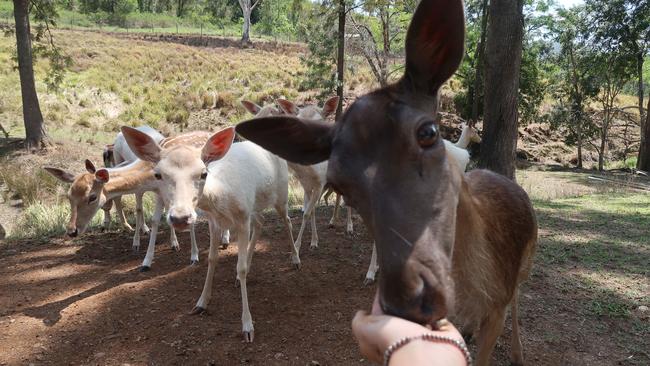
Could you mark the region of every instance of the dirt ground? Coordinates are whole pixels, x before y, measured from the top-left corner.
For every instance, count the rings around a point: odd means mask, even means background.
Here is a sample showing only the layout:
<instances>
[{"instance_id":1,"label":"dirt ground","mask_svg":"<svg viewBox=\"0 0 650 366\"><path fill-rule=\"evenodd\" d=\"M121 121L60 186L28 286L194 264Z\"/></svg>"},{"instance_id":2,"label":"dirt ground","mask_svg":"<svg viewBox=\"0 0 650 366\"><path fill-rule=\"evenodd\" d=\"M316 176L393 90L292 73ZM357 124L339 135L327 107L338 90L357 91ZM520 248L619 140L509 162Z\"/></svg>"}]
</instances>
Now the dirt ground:
<instances>
[{"instance_id":1,"label":"dirt ground","mask_svg":"<svg viewBox=\"0 0 650 366\"><path fill-rule=\"evenodd\" d=\"M355 344L350 329L350 322L355 310L370 307L374 286L362 286L371 251L371 243L359 220L355 218L355 236L346 236L342 224L333 229L326 227L331 208L322 207L318 214L320 249L309 250L308 240L304 241L301 257L304 266L298 271L292 269L285 235L276 216L268 214L249 277L249 296L255 328L255 343L244 344L240 331L240 291L235 285L236 247L220 251L212 301L206 315L188 315L201 292L207 265L207 224L200 224L197 237L201 251L200 266L189 266L189 234L180 234L181 252L174 252L169 247L167 229L160 232L153 269L145 274L138 271L144 252L132 253L130 234L125 232L89 233L75 240L63 238L2 244L0 248L0 365L231 365L244 364L267 365L366 365ZM648 364L650 360L643 352L631 353L617 342L617 333L625 330L623 325L607 319L586 318L578 313L576 305L588 300L586 291L561 289L557 271L538 265L521 293L521 319L525 355L530 365L587 365ZM495 352L495 364L508 365L510 320ZM300 222L299 214L293 211L294 232ZM637 346L647 345L647 340L639 339Z\"/></svg>"}]
</instances>

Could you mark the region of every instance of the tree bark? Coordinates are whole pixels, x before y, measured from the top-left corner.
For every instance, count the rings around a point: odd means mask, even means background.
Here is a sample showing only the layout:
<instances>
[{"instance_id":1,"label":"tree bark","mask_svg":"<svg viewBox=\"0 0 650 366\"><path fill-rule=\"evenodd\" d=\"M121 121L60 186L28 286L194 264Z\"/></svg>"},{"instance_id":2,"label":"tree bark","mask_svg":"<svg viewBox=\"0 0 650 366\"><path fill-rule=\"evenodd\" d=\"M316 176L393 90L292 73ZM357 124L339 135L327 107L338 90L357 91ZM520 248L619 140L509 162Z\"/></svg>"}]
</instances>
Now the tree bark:
<instances>
[{"instance_id":1,"label":"tree bark","mask_svg":"<svg viewBox=\"0 0 650 366\"><path fill-rule=\"evenodd\" d=\"M637 54L637 67L638 89L638 101L640 120L641 138L637 160L637 169L647 171L650 169L650 130L648 127L648 119L644 117L643 99L644 97L643 72L644 55L642 51ZM650 97L649 99L649 104L647 110L647 114L650 115Z\"/></svg>"},{"instance_id":2,"label":"tree bark","mask_svg":"<svg viewBox=\"0 0 650 366\"><path fill-rule=\"evenodd\" d=\"M346 13L346 7L345 0L339 0L338 16L337 51L337 88L336 92L339 100L335 116L335 120L338 120L342 112L344 84L344 69L345 35Z\"/></svg>"},{"instance_id":3,"label":"tree bark","mask_svg":"<svg viewBox=\"0 0 650 366\"><path fill-rule=\"evenodd\" d=\"M645 137L646 144L641 145L638 156L637 165L637 169L642 170L648 172L650 171L650 142L650 124L650 112L646 114L645 122L642 127L642 136L646 136ZM650 98L648 98L648 104L646 110L650 111Z\"/></svg>"},{"instance_id":4,"label":"tree bark","mask_svg":"<svg viewBox=\"0 0 650 366\"><path fill-rule=\"evenodd\" d=\"M479 44L477 44L474 86L472 92L472 107L470 119L471 123L476 123L478 119L479 93L478 93L484 73L484 69L483 65L487 24L489 15L488 10L488 0L483 0L481 14L481 31Z\"/></svg>"},{"instance_id":5,"label":"tree bark","mask_svg":"<svg viewBox=\"0 0 650 366\"><path fill-rule=\"evenodd\" d=\"M25 144L25 148L31 151L40 149L42 141L45 135L43 127L43 117L41 112L35 85L33 66L32 48L30 34L29 9L29 0L14 0L14 13L16 28L16 33L18 64L23 108L23 116L26 133Z\"/></svg>"},{"instance_id":6,"label":"tree bark","mask_svg":"<svg viewBox=\"0 0 650 366\"><path fill-rule=\"evenodd\" d=\"M239 4L242 10L243 16L242 34L241 43L243 45L251 44L250 36L251 16L252 12L262 0L258 0L253 3L252 4L252 0L239 0Z\"/></svg>"},{"instance_id":7,"label":"tree bark","mask_svg":"<svg viewBox=\"0 0 650 366\"><path fill-rule=\"evenodd\" d=\"M522 52L523 28L523 0L491 0L489 9L490 17L488 28L486 48L486 71L484 107L484 133L479 163L480 167L492 170L514 180L515 168L516 149L518 134L518 97L519 77Z\"/></svg>"}]
</instances>

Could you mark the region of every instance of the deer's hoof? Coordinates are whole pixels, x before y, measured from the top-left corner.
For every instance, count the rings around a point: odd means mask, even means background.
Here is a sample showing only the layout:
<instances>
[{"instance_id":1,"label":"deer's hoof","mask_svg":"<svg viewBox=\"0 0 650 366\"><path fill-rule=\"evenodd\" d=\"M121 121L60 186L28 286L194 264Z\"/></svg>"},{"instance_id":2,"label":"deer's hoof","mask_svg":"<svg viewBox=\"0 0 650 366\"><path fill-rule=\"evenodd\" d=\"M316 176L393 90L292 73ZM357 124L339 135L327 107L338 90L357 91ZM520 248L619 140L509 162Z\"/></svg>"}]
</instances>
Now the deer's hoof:
<instances>
[{"instance_id":1,"label":"deer's hoof","mask_svg":"<svg viewBox=\"0 0 650 366\"><path fill-rule=\"evenodd\" d=\"M198 315L206 313L206 309L202 307L198 306L195 306L190 312L189 314L192 315Z\"/></svg>"},{"instance_id":2,"label":"deer's hoof","mask_svg":"<svg viewBox=\"0 0 650 366\"><path fill-rule=\"evenodd\" d=\"M190 266L194 266L198 265L199 261L197 260L191 260L190 262Z\"/></svg>"},{"instance_id":3,"label":"deer's hoof","mask_svg":"<svg viewBox=\"0 0 650 366\"><path fill-rule=\"evenodd\" d=\"M230 243L222 243L220 247L220 249L224 250L228 248L229 244Z\"/></svg>"},{"instance_id":4,"label":"deer's hoof","mask_svg":"<svg viewBox=\"0 0 650 366\"><path fill-rule=\"evenodd\" d=\"M369 286L375 283L375 279L374 278L366 277L363 282L364 287L365 286Z\"/></svg>"},{"instance_id":5,"label":"deer's hoof","mask_svg":"<svg viewBox=\"0 0 650 366\"><path fill-rule=\"evenodd\" d=\"M244 331L243 334L245 342L249 343L253 342L254 334L254 330L249 330L251 331Z\"/></svg>"},{"instance_id":6,"label":"deer's hoof","mask_svg":"<svg viewBox=\"0 0 650 366\"><path fill-rule=\"evenodd\" d=\"M150 266L141 266L139 270L141 272L146 272L150 271Z\"/></svg>"}]
</instances>

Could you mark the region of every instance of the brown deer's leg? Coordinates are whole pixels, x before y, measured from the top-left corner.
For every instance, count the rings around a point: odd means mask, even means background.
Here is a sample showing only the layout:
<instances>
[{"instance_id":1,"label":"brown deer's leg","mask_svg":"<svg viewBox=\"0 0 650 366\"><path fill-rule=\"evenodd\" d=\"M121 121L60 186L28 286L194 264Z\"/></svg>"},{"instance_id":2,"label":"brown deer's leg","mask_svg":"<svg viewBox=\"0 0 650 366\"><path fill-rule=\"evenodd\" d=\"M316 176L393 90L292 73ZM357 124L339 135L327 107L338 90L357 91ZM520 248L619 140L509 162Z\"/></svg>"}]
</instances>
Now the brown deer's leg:
<instances>
[{"instance_id":1,"label":"brown deer's leg","mask_svg":"<svg viewBox=\"0 0 650 366\"><path fill-rule=\"evenodd\" d=\"M118 220L122 225L125 228L129 231L135 231L127 221L124 213L123 208L121 197L122 196L117 197L112 200L115 204L116 210L116 215L118 219Z\"/></svg>"},{"instance_id":2,"label":"brown deer's leg","mask_svg":"<svg viewBox=\"0 0 650 366\"><path fill-rule=\"evenodd\" d=\"M334 207L332 216L329 222L329 227L334 227L338 218L338 211L340 204L341 200L341 196L338 194L336 194L336 199Z\"/></svg>"},{"instance_id":3,"label":"brown deer's leg","mask_svg":"<svg viewBox=\"0 0 650 366\"><path fill-rule=\"evenodd\" d=\"M520 337L518 319L518 290L516 289L514 293L514 296L511 302L511 318L512 324L511 347L511 365L524 365L523 349Z\"/></svg>"},{"instance_id":4,"label":"brown deer's leg","mask_svg":"<svg viewBox=\"0 0 650 366\"><path fill-rule=\"evenodd\" d=\"M482 322L478 333L477 342L478 348L475 365L480 366L489 366L493 350L499 336L502 332L504 324L505 314L505 308L496 308Z\"/></svg>"}]
</instances>

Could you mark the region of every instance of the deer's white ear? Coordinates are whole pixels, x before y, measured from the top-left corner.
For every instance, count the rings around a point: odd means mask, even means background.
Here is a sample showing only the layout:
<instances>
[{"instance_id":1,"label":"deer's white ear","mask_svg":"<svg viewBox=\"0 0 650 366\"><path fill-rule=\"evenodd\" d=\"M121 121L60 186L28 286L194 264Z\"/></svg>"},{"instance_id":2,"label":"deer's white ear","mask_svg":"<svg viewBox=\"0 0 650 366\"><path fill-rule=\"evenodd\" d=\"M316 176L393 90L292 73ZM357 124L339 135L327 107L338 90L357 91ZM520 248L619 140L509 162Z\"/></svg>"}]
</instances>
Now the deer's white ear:
<instances>
[{"instance_id":1,"label":"deer's white ear","mask_svg":"<svg viewBox=\"0 0 650 366\"><path fill-rule=\"evenodd\" d=\"M262 108L258 105L250 101L246 100L242 100L241 103L244 108L252 114L254 115L258 113Z\"/></svg>"},{"instance_id":2,"label":"deer's white ear","mask_svg":"<svg viewBox=\"0 0 650 366\"><path fill-rule=\"evenodd\" d=\"M94 174L96 171L96 169L93 163L88 159L85 160L85 165L86 169L89 173Z\"/></svg>"},{"instance_id":3,"label":"deer's white ear","mask_svg":"<svg viewBox=\"0 0 650 366\"><path fill-rule=\"evenodd\" d=\"M61 169L50 167L44 167L43 169L45 170L56 178L66 183L70 183L74 182L75 176L72 174L65 171Z\"/></svg>"},{"instance_id":4,"label":"deer's white ear","mask_svg":"<svg viewBox=\"0 0 650 366\"><path fill-rule=\"evenodd\" d=\"M157 142L148 135L134 128L125 126L121 127L121 131L125 138L128 145L138 158L149 162L158 163L160 157L161 149Z\"/></svg>"},{"instance_id":5,"label":"deer's white ear","mask_svg":"<svg viewBox=\"0 0 650 366\"><path fill-rule=\"evenodd\" d=\"M333 125L329 123L305 120L288 116L276 116L274 117L258 118L243 122L236 126L237 133L267 150L289 161L306 165L316 164L330 158Z\"/></svg>"},{"instance_id":6,"label":"deer's white ear","mask_svg":"<svg viewBox=\"0 0 650 366\"><path fill-rule=\"evenodd\" d=\"M338 106L339 101L339 97L338 96L334 96L334 97L329 98L325 103L322 109L322 114L323 118L325 118L335 112Z\"/></svg>"},{"instance_id":7,"label":"deer's white ear","mask_svg":"<svg viewBox=\"0 0 650 366\"><path fill-rule=\"evenodd\" d=\"M235 135L235 127L230 127L216 133L210 137L204 146L201 153L201 158L206 165L214 161L221 159L229 150L233 142Z\"/></svg>"},{"instance_id":8,"label":"deer's white ear","mask_svg":"<svg viewBox=\"0 0 650 366\"><path fill-rule=\"evenodd\" d=\"M297 116L299 113L299 109L295 104L290 101L281 98L276 100L282 110L287 114Z\"/></svg>"},{"instance_id":9,"label":"deer's white ear","mask_svg":"<svg viewBox=\"0 0 650 366\"><path fill-rule=\"evenodd\" d=\"M95 172L95 179L99 182L104 184L108 182L110 177L108 170L104 168L100 169Z\"/></svg>"},{"instance_id":10,"label":"deer's white ear","mask_svg":"<svg viewBox=\"0 0 650 366\"><path fill-rule=\"evenodd\" d=\"M413 17L407 33L405 49L406 59L405 75L400 82L406 91L426 96L434 95L442 84L453 75L460 64L464 53L464 43L465 25L463 4L462 0L421 0Z\"/></svg>"}]
</instances>

